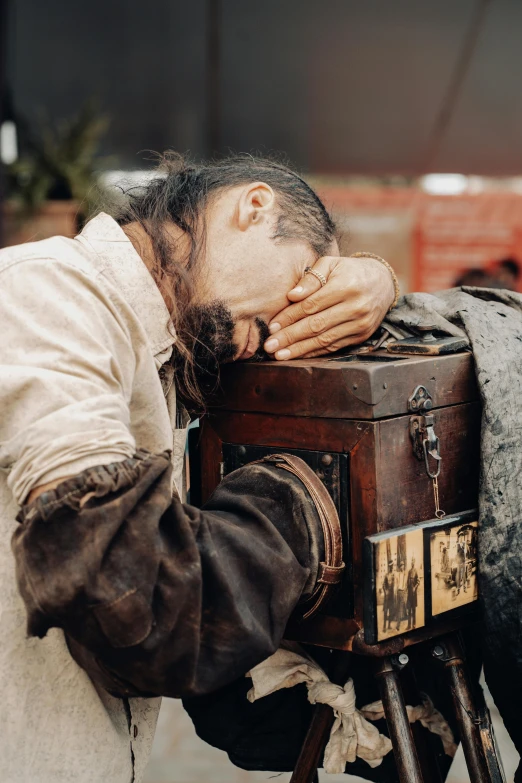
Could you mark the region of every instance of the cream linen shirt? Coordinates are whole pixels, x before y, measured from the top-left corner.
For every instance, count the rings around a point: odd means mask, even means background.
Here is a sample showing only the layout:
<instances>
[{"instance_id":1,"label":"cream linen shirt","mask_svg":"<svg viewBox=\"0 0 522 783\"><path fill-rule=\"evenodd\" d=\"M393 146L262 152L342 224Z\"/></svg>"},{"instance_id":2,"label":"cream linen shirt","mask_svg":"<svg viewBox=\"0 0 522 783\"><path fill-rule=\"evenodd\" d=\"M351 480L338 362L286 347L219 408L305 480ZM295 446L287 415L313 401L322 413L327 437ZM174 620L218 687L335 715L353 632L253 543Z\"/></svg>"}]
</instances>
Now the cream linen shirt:
<instances>
[{"instance_id":1,"label":"cream linen shirt","mask_svg":"<svg viewBox=\"0 0 522 783\"><path fill-rule=\"evenodd\" d=\"M102 212L74 239L59 237L0 250L0 528L0 673L2 700L0 715L0 780L5 783L137 783L141 782L153 740L161 699L116 699L96 687L69 655L62 631L53 628L43 640L27 638L25 609L15 583L14 561L10 546L19 507L33 487L103 464L126 459L141 447L155 453L172 449L176 484L180 489L186 429L175 430L176 414L175 388L163 390L158 371L171 356L174 339L168 328L168 310L149 272L118 224Z\"/></svg>"}]
</instances>

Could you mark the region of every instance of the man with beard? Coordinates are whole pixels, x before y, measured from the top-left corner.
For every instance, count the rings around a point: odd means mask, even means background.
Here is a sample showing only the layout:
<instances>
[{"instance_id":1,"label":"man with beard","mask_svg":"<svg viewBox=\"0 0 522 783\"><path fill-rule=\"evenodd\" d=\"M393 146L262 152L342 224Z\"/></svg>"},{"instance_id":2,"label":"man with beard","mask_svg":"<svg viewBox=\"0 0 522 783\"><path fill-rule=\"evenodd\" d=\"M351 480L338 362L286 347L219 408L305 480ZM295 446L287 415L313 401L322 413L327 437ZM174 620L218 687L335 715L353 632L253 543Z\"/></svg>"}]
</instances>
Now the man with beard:
<instances>
[{"instance_id":1,"label":"man with beard","mask_svg":"<svg viewBox=\"0 0 522 783\"><path fill-rule=\"evenodd\" d=\"M277 649L290 613L315 592L324 545L300 481L273 466L246 467L225 480L203 511L182 504L182 469L188 413L202 411L222 362L250 359L265 351L279 360L316 355L362 341L371 335L396 297L391 270L374 258L340 258L332 221L316 194L290 168L248 156L196 167L173 155L164 161L165 173L131 194L113 218L102 212L74 240L58 237L1 251L2 299L0 481L2 642L0 660L4 706L1 733L2 781L140 782L149 756L161 695L188 697L209 693L238 678Z\"/></svg>"}]
</instances>

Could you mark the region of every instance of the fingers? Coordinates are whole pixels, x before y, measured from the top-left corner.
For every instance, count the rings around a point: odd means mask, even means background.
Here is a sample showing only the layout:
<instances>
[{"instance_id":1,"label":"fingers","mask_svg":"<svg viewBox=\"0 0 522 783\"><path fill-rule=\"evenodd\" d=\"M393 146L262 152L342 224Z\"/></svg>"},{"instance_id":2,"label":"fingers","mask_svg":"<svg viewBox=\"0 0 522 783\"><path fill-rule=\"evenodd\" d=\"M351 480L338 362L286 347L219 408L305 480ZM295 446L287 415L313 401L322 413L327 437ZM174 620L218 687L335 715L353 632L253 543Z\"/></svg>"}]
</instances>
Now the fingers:
<instances>
[{"instance_id":1,"label":"fingers","mask_svg":"<svg viewBox=\"0 0 522 783\"><path fill-rule=\"evenodd\" d=\"M275 358L279 361L283 361L300 358L312 358L335 352L342 348L358 344L369 338L363 333L356 332L352 336L341 338L332 331L332 333L325 333L323 337L323 341L330 340L326 345L319 345L321 341L317 338L312 338L293 344L287 348L275 354Z\"/></svg>"},{"instance_id":2,"label":"fingers","mask_svg":"<svg viewBox=\"0 0 522 783\"><path fill-rule=\"evenodd\" d=\"M362 342L371 336L371 331L362 331L357 322L352 322L351 324L343 323L333 328L327 330L313 337L309 337L290 344L286 347L275 352L274 357L278 360L287 360L299 358L312 355L318 356L337 351L344 347Z\"/></svg>"},{"instance_id":3,"label":"fingers","mask_svg":"<svg viewBox=\"0 0 522 783\"><path fill-rule=\"evenodd\" d=\"M306 317L319 312L326 307L322 303L323 299L320 295L320 291L309 296L301 302L295 303L288 306L275 317L269 326L270 333L274 334L289 327L293 324L306 318ZM331 301L327 308L335 303ZM330 300L328 294L326 299Z\"/></svg>"},{"instance_id":4,"label":"fingers","mask_svg":"<svg viewBox=\"0 0 522 783\"><path fill-rule=\"evenodd\" d=\"M305 276L311 278L314 282L306 285L314 289L312 293L288 306L273 319L269 326L270 333L274 334L307 317L328 309L342 302L346 307L346 302L359 293L351 290L332 274L326 286L322 287L319 281L311 274ZM305 293L297 295L304 297ZM288 292L288 299L292 292Z\"/></svg>"},{"instance_id":5,"label":"fingers","mask_svg":"<svg viewBox=\"0 0 522 783\"><path fill-rule=\"evenodd\" d=\"M322 287L321 281L314 275L306 272L298 283L287 295L288 299L295 302L300 301L314 293L318 292ZM339 257L332 257L327 256L319 258L311 268L315 271L323 276L327 281L331 272L339 261Z\"/></svg>"},{"instance_id":6,"label":"fingers","mask_svg":"<svg viewBox=\"0 0 522 783\"><path fill-rule=\"evenodd\" d=\"M317 338L324 333L329 332L339 325L344 324L344 336L353 332L352 322L357 320L357 313L353 313L351 319L347 322L346 304L339 304L333 307L323 309L320 305L313 315L298 318L291 324L284 329L276 332L265 342L264 348L269 353L274 353L291 345L309 338ZM356 325L354 331L362 331L364 324L360 326ZM298 307L298 304L291 307ZM329 345L330 340L326 340Z\"/></svg>"},{"instance_id":7,"label":"fingers","mask_svg":"<svg viewBox=\"0 0 522 783\"><path fill-rule=\"evenodd\" d=\"M390 274L380 262L370 259L327 257L319 260L314 266L328 281L324 287L314 275L305 275L296 288L286 296L293 302L275 317L269 327L272 336L264 343L265 350L279 360L324 354L368 339L379 325L387 310L393 285Z\"/></svg>"}]
</instances>

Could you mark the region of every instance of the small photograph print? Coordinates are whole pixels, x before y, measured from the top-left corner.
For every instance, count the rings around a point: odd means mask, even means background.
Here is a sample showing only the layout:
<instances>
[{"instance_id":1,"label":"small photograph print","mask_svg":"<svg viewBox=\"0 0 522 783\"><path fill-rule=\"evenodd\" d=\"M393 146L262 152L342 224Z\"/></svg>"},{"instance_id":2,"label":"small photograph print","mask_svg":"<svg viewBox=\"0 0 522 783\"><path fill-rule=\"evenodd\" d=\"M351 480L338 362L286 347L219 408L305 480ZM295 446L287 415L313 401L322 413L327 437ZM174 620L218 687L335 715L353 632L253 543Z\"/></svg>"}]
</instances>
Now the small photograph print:
<instances>
[{"instance_id":1,"label":"small photograph print","mask_svg":"<svg viewBox=\"0 0 522 783\"><path fill-rule=\"evenodd\" d=\"M478 527L477 521L472 521L465 524L460 523L430 533L431 600L431 614L435 616L478 600L477 569L477 549Z\"/></svg>"},{"instance_id":2,"label":"small photograph print","mask_svg":"<svg viewBox=\"0 0 522 783\"><path fill-rule=\"evenodd\" d=\"M374 544L375 589L377 633L377 640L380 641L423 626L425 622L423 538L423 531L419 528L400 535L388 537Z\"/></svg>"}]
</instances>

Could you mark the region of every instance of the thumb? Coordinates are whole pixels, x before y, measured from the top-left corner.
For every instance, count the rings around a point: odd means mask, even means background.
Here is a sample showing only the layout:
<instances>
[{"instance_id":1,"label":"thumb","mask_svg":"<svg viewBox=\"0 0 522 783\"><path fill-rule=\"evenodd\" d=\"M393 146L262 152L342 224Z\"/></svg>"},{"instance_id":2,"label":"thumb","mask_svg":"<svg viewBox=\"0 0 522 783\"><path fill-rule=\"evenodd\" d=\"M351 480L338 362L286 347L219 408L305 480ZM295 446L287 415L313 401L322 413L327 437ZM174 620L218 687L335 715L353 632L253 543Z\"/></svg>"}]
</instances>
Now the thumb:
<instances>
[{"instance_id":1,"label":"thumb","mask_svg":"<svg viewBox=\"0 0 522 783\"><path fill-rule=\"evenodd\" d=\"M316 275L321 275L326 281L339 258L333 257L320 257L312 267L306 267L309 271L304 274L295 287L288 292L287 297L290 301L295 302L301 301L319 290L323 285L321 279Z\"/></svg>"}]
</instances>

